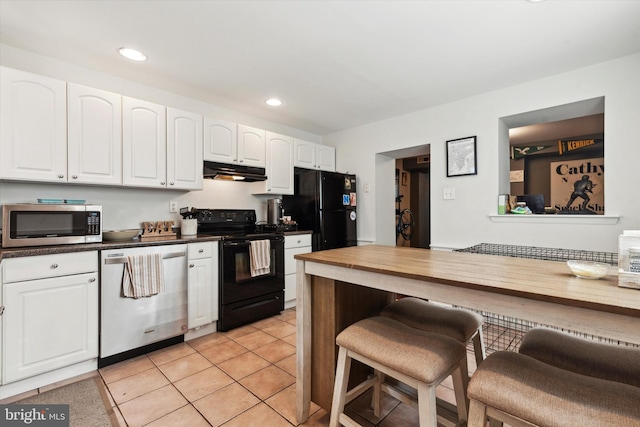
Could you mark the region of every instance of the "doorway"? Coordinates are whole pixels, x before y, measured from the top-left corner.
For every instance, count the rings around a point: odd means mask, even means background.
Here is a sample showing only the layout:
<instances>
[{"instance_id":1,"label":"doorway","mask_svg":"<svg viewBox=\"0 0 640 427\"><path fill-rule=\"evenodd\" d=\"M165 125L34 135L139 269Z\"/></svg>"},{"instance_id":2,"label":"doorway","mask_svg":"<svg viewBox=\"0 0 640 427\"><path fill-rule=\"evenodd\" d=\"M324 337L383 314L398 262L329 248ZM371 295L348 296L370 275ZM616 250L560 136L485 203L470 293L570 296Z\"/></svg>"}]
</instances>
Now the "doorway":
<instances>
[{"instance_id":1,"label":"doorway","mask_svg":"<svg viewBox=\"0 0 640 427\"><path fill-rule=\"evenodd\" d=\"M395 220L396 228L401 227L396 233L396 246L407 246L421 248L430 248L430 177L429 173L430 155L426 155L396 159L396 184L395 203L396 213ZM405 209L410 210L408 214Z\"/></svg>"}]
</instances>

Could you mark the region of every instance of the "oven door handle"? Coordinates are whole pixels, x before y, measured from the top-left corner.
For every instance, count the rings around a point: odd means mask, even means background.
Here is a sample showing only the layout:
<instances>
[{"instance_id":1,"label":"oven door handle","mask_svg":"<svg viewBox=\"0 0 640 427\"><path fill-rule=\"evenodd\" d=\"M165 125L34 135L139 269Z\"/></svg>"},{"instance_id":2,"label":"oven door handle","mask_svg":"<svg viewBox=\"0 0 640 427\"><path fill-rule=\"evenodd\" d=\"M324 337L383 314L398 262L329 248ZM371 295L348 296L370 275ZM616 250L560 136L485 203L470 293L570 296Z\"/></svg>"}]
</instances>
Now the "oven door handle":
<instances>
[{"instance_id":1,"label":"oven door handle","mask_svg":"<svg viewBox=\"0 0 640 427\"><path fill-rule=\"evenodd\" d=\"M223 246L230 247L242 247L251 245L249 239L248 241L236 242L227 241L223 241ZM284 238L282 237L276 237L278 238L274 238L262 239L265 240L269 240L272 242L279 243L284 242ZM255 239L258 240L263 240L261 239Z\"/></svg>"}]
</instances>

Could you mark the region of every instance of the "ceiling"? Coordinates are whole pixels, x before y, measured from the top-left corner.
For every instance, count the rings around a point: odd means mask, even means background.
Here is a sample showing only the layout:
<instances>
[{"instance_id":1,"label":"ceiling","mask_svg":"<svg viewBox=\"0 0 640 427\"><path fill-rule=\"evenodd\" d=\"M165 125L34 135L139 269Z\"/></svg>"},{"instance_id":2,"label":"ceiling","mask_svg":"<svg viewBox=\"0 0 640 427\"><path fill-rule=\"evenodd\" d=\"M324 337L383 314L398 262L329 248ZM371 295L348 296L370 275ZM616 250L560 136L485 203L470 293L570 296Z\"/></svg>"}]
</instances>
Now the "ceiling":
<instances>
[{"instance_id":1,"label":"ceiling","mask_svg":"<svg viewBox=\"0 0 640 427\"><path fill-rule=\"evenodd\" d=\"M523 0L421 1L148 1L72 1L0 0L0 43L142 83L315 134L322 135L377 121L640 52L640 1L589 1L549 0L537 4ZM117 55L117 49L123 46L138 48L148 54L148 61L136 64ZM263 101L276 95L285 103L279 108L267 107Z\"/></svg>"}]
</instances>

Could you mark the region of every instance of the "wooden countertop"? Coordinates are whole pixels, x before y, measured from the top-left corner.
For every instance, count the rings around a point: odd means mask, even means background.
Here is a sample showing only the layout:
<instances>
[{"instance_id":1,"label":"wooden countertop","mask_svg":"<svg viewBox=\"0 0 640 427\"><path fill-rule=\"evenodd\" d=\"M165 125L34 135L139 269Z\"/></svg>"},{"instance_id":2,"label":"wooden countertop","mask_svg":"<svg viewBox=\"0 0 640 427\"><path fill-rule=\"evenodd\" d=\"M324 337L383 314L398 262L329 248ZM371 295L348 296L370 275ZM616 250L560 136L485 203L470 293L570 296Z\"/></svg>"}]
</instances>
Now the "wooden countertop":
<instances>
[{"instance_id":1,"label":"wooden countertop","mask_svg":"<svg viewBox=\"0 0 640 427\"><path fill-rule=\"evenodd\" d=\"M295 259L364 271L472 289L577 307L640 318L640 290L618 287L617 267L611 266L608 275L601 279L595 280L577 278L569 270L565 262L547 261L491 255L375 245L367 245L329 250L296 255Z\"/></svg>"}]
</instances>

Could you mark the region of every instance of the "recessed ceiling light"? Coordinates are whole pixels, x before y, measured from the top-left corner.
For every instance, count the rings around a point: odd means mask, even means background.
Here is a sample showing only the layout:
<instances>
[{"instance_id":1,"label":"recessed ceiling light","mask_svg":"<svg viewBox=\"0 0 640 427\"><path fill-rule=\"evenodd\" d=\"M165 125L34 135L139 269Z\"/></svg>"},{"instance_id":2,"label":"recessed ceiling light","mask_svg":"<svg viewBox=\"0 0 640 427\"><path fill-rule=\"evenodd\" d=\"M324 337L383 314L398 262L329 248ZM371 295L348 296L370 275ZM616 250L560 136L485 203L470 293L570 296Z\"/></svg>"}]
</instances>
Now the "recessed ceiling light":
<instances>
[{"instance_id":1,"label":"recessed ceiling light","mask_svg":"<svg viewBox=\"0 0 640 427\"><path fill-rule=\"evenodd\" d=\"M118 50L121 55L129 59L136 61L145 61L148 57L143 53L135 49L123 47Z\"/></svg>"},{"instance_id":2,"label":"recessed ceiling light","mask_svg":"<svg viewBox=\"0 0 640 427\"><path fill-rule=\"evenodd\" d=\"M269 98L271 99L267 99L265 102L267 105L275 107L280 106L282 105L282 101L280 99L274 98Z\"/></svg>"}]
</instances>

